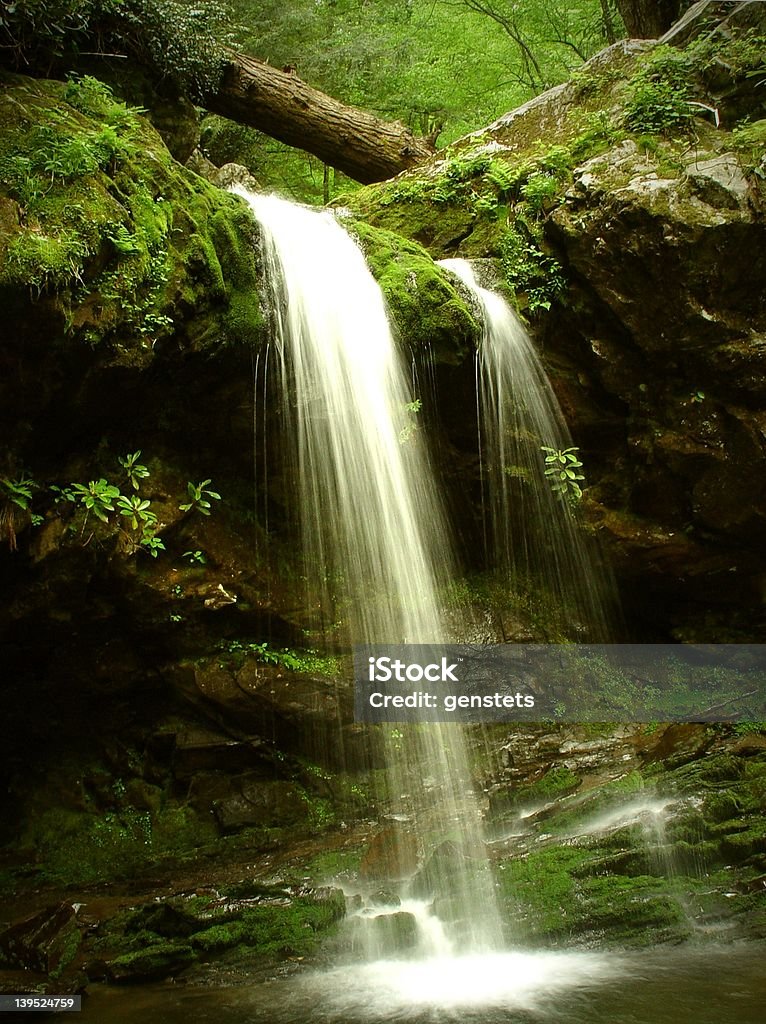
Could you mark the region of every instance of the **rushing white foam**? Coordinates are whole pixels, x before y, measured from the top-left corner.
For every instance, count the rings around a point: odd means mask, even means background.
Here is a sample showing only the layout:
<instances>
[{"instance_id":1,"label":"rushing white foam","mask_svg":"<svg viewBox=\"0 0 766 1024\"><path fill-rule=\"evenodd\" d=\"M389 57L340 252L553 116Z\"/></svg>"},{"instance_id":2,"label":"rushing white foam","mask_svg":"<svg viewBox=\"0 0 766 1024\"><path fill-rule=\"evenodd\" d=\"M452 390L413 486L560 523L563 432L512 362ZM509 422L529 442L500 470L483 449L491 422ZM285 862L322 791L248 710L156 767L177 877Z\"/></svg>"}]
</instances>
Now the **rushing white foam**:
<instances>
[{"instance_id":1,"label":"rushing white foam","mask_svg":"<svg viewBox=\"0 0 766 1024\"><path fill-rule=\"evenodd\" d=\"M433 958L417 961L384 960L351 968L341 968L305 980L318 991L323 1002L337 1012L345 1010L353 1020L358 1015L371 1018L392 1017L399 1011L429 1008L446 1011L491 1008L509 1011L532 1011L568 991L602 984L624 972L627 966L619 955L598 953L563 953L546 951L532 953L518 952Z\"/></svg>"}]
</instances>

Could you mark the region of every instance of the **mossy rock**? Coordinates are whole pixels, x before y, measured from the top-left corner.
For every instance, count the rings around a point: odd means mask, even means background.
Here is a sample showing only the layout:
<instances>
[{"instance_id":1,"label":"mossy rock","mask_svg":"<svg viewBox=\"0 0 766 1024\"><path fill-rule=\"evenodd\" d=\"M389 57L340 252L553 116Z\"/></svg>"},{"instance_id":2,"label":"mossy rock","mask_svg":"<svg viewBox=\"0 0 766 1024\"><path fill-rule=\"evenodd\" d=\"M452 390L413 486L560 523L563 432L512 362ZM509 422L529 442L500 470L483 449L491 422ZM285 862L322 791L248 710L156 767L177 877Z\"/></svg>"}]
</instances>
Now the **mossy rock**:
<instances>
[{"instance_id":1,"label":"mossy rock","mask_svg":"<svg viewBox=\"0 0 766 1024\"><path fill-rule=\"evenodd\" d=\"M308 895L280 901L279 905L263 905L245 908L236 920L210 926L193 934L190 940L195 948L206 953L215 953L241 946L250 948L259 955L272 956L305 956L315 951L321 939L345 913L345 899L342 892L336 889L318 889Z\"/></svg>"},{"instance_id":2,"label":"mossy rock","mask_svg":"<svg viewBox=\"0 0 766 1024\"><path fill-rule=\"evenodd\" d=\"M108 341L116 358L130 366L150 362L162 340L184 334L195 345L258 341L262 319L258 305L256 228L244 204L177 165L148 121L118 101L95 78L65 83L3 75L0 97L0 290L7 308L21 315L10 320L10 335L43 335L50 344L51 319L58 325L57 335L98 345Z\"/></svg>"},{"instance_id":3,"label":"mossy rock","mask_svg":"<svg viewBox=\"0 0 766 1024\"><path fill-rule=\"evenodd\" d=\"M573 936L604 939L612 943L637 947L669 940L679 941L687 936L688 924L675 888L676 882L654 874L613 871L612 867L586 847L558 846L536 851L521 859L503 863L498 871L501 901L510 917L521 917L527 930L536 941L555 942ZM630 866L637 871L647 872L649 861L645 851L636 849L625 854L636 858Z\"/></svg>"},{"instance_id":4,"label":"mossy rock","mask_svg":"<svg viewBox=\"0 0 766 1024\"><path fill-rule=\"evenodd\" d=\"M117 957L107 964L108 977L115 983L135 983L161 979L178 974L196 961L196 954L188 944L177 944L169 942L158 942L143 949Z\"/></svg>"},{"instance_id":5,"label":"mossy rock","mask_svg":"<svg viewBox=\"0 0 766 1024\"><path fill-rule=\"evenodd\" d=\"M493 794L491 808L499 818L520 808L542 802L553 801L575 792L581 786L581 779L565 765L558 765L551 768L540 778L528 784L515 787L506 793Z\"/></svg>"},{"instance_id":6,"label":"mossy rock","mask_svg":"<svg viewBox=\"0 0 766 1024\"><path fill-rule=\"evenodd\" d=\"M347 225L357 237L365 254L370 270L380 286L400 338L414 350L431 351L439 362L460 364L469 350L475 348L481 335L481 329L476 315L448 277L421 246L390 231L372 227L360 220Z\"/></svg>"}]
</instances>

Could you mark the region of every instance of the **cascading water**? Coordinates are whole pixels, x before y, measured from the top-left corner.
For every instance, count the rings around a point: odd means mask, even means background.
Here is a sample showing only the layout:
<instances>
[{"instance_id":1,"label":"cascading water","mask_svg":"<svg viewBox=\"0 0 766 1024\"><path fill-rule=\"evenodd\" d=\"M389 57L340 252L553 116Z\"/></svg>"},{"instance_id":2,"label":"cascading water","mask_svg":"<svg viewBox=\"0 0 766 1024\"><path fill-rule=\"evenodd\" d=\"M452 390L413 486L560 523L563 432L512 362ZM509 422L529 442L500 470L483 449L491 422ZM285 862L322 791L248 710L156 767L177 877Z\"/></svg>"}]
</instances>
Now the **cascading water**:
<instances>
[{"instance_id":1,"label":"cascading water","mask_svg":"<svg viewBox=\"0 0 766 1024\"><path fill-rule=\"evenodd\" d=\"M437 642L446 638L439 600L452 574L451 544L428 458L418 435L407 429L407 410L413 401L404 367L393 342L382 295L357 245L331 213L312 210L237 188L250 205L263 232L266 273L275 317L274 341L286 435L293 439L288 458L290 481L300 509L307 577L314 582L331 578L343 596L342 607L354 642ZM422 848L424 835L459 838L429 857L427 891L417 895L440 897L446 913L448 940L467 951L499 948L501 931L461 726L433 724L388 732L387 773L390 800L397 814L413 822ZM390 910L369 907L365 920L373 921ZM418 914L410 914L422 938L427 930ZM427 955L429 943L418 939L413 948Z\"/></svg>"},{"instance_id":2,"label":"cascading water","mask_svg":"<svg viewBox=\"0 0 766 1024\"><path fill-rule=\"evenodd\" d=\"M540 359L523 324L500 295L479 285L470 262L462 259L441 260L440 265L455 274L474 295L484 315L484 331L477 355L477 399L479 419L481 468L488 499L493 556L510 576L513 591L522 596L529 588L542 589L552 640L557 632L571 637L573 626L578 638L605 642L609 639L608 612L611 584L597 554L589 543L565 494L556 494L544 473L543 446L559 453L572 447L572 439Z\"/></svg>"},{"instance_id":3,"label":"cascading water","mask_svg":"<svg viewBox=\"0 0 766 1024\"><path fill-rule=\"evenodd\" d=\"M393 346L381 292L366 267L361 251L330 213L312 211L271 196L251 194L241 188L264 232L266 272L275 312L274 350L279 367L285 432L295 443L289 448L290 484L298 493L307 575L312 585L320 585L322 601L329 604L327 581L342 578L350 633L357 642L437 642L443 635L437 592L450 576L450 551L445 524L425 452L417 443L401 443L410 400L406 380Z\"/></svg>"}]
</instances>

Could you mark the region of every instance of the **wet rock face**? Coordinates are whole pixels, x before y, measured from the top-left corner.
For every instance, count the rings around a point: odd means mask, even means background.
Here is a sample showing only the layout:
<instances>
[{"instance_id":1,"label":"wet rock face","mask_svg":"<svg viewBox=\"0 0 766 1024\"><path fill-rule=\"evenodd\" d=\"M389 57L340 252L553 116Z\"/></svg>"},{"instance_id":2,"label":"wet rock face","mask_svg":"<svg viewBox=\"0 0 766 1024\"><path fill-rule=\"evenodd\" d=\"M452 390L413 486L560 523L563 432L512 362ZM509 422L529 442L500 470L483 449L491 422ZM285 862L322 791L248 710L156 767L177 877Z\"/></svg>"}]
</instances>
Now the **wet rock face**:
<instances>
[{"instance_id":1,"label":"wet rock face","mask_svg":"<svg viewBox=\"0 0 766 1024\"><path fill-rule=\"evenodd\" d=\"M766 850L763 822L764 738L760 733L687 724L611 730L598 727L551 730L519 728L504 736L499 731L501 765L490 782L489 830L500 899L520 934L548 943L595 942L633 947L659 942L677 942L707 933L733 938L763 936L766 926L763 880ZM576 770L575 787L557 791L546 781L565 770Z\"/></svg>"},{"instance_id":2,"label":"wet rock face","mask_svg":"<svg viewBox=\"0 0 766 1024\"><path fill-rule=\"evenodd\" d=\"M590 512L623 574L658 593L664 588L697 606L690 619L709 604L736 602L751 620L758 615L766 536L766 482L757 468L763 464L766 303L766 226L759 212L757 191L733 152L700 154L680 169L661 172L631 140L578 168L564 202L552 215L546 233L564 257L572 285L565 309L557 310L543 329L546 346L551 346L552 371L578 439L601 450L605 467L590 497ZM679 638L697 637L682 610L671 627ZM567 359L579 364L575 373L557 373ZM592 399L602 409L594 417Z\"/></svg>"},{"instance_id":3,"label":"wet rock face","mask_svg":"<svg viewBox=\"0 0 766 1024\"><path fill-rule=\"evenodd\" d=\"M49 974L62 971L76 955L81 939L81 932L76 920L76 909L68 902L56 906L48 907L29 918L13 925L0 933L0 967L42 972Z\"/></svg>"},{"instance_id":4,"label":"wet rock face","mask_svg":"<svg viewBox=\"0 0 766 1024\"><path fill-rule=\"evenodd\" d=\"M414 834L397 827L389 827L380 832L372 841L363 856L360 868L360 877L366 880L380 880L391 881L401 879L413 874L419 864L419 852L417 839Z\"/></svg>"},{"instance_id":5,"label":"wet rock face","mask_svg":"<svg viewBox=\"0 0 766 1024\"><path fill-rule=\"evenodd\" d=\"M433 255L493 259L530 324L585 465L587 516L609 550L621 584L627 619L638 638L745 640L763 637L762 591L766 562L766 446L766 236L764 178L764 89L752 87L763 61L762 46L735 19L715 46L732 47L729 60L721 50L699 58L707 44L697 23L676 39L679 49L663 48L646 41L620 42L595 57L570 80L465 138L426 165L387 183L362 190L353 203L370 220L425 242ZM678 91L681 66L688 87L674 123L656 123L656 86L671 103ZM465 445L460 425L445 425L457 449Z\"/></svg>"}]
</instances>

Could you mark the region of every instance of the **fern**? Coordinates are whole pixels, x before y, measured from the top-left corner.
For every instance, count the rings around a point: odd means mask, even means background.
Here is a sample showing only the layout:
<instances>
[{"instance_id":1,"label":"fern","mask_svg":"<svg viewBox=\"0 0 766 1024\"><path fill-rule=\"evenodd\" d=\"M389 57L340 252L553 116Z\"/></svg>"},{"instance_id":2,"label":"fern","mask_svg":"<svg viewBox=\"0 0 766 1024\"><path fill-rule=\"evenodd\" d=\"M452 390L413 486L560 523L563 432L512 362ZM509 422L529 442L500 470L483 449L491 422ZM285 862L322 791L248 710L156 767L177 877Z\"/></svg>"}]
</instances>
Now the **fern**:
<instances>
[{"instance_id":1,"label":"fern","mask_svg":"<svg viewBox=\"0 0 766 1024\"><path fill-rule=\"evenodd\" d=\"M496 188L499 194L515 193L530 171L527 164L512 166L499 161L493 160L486 174L486 180Z\"/></svg>"}]
</instances>

